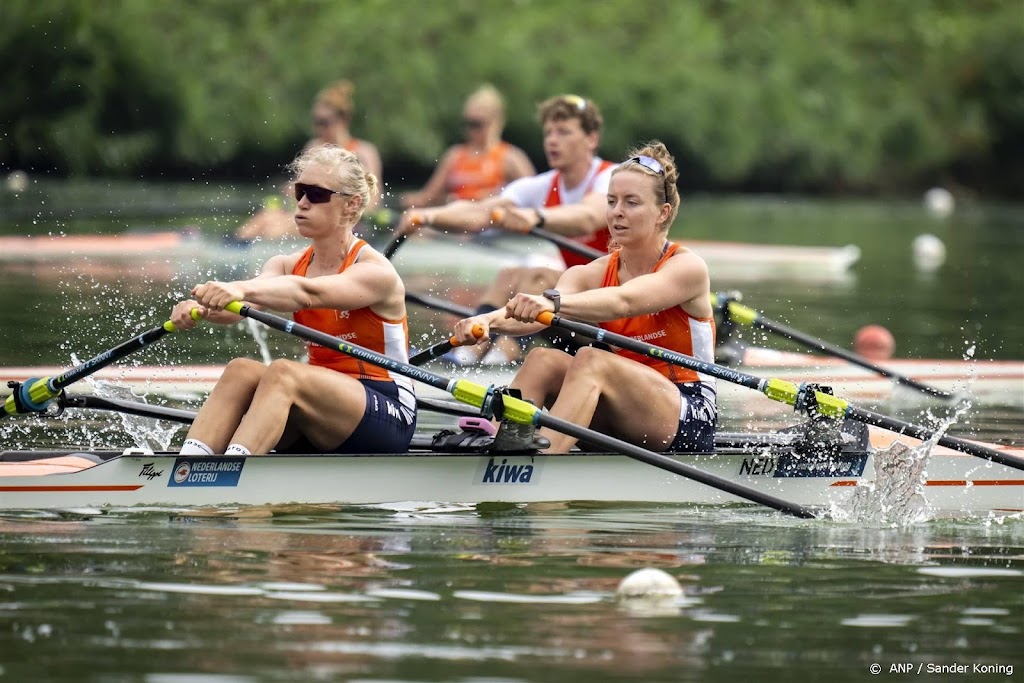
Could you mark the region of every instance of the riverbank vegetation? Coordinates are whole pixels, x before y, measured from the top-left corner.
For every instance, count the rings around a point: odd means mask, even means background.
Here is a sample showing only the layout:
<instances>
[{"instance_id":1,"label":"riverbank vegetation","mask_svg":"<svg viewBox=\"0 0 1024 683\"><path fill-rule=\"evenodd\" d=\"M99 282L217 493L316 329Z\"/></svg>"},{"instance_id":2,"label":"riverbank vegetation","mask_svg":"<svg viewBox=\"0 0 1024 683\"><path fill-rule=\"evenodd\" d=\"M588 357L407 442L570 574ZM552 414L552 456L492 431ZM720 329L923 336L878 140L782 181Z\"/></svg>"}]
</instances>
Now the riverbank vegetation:
<instances>
[{"instance_id":1,"label":"riverbank vegetation","mask_svg":"<svg viewBox=\"0 0 1024 683\"><path fill-rule=\"evenodd\" d=\"M0 167L75 176L264 178L276 176L309 135L309 103L321 85L344 76L357 84L354 133L379 145L391 184L417 184L447 145L460 137L462 99L483 81L494 83L508 98L507 137L544 165L533 107L550 94L580 92L600 104L607 119L602 154L617 159L633 143L657 136L678 153L685 186L693 189L876 194L912 191L938 183L988 195L1018 196L1024 186L1024 15L1020 0L795 2L790 0L662 0L577 2L573 0L260 0L184 0L173 2L138 0L5 0L0 33L0 53L6 91L0 101Z\"/></svg>"}]
</instances>

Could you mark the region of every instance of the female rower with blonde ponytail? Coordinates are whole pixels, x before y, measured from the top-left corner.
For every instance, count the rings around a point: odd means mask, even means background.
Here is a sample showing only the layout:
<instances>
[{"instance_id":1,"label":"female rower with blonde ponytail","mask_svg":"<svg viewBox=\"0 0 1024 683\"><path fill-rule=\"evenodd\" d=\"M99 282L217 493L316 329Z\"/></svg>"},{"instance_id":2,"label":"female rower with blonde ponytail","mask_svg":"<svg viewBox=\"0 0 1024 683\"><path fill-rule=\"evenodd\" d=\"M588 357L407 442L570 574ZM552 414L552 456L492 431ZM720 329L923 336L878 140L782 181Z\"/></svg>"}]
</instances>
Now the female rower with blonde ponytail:
<instances>
[{"instance_id":1,"label":"female rower with blonde ponytail","mask_svg":"<svg viewBox=\"0 0 1024 683\"><path fill-rule=\"evenodd\" d=\"M492 332L515 335L536 333L542 326L534 320L544 311L595 324L605 329L713 363L715 333L708 269L702 258L667 238L679 209L678 174L673 157L662 143L653 141L634 151L612 173L607 196L607 222L615 249L607 256L566 270L555 287L542 295L516 294L503 309L459 321L454 334L465 345L477 342L472 326L482 325L485 339ZM713 450L717 416L714 379L657 359L622 350L607 351L585 346L573 356L556 349L538 348L532 350L511 385L537 405L549 408L554 416L657 451L694 452ZM546 428L540 435L550 440L549 452L567 452L576 442L575 438ZM529 441L530 434L517 436Z\"/></svg>"}]
</instances>

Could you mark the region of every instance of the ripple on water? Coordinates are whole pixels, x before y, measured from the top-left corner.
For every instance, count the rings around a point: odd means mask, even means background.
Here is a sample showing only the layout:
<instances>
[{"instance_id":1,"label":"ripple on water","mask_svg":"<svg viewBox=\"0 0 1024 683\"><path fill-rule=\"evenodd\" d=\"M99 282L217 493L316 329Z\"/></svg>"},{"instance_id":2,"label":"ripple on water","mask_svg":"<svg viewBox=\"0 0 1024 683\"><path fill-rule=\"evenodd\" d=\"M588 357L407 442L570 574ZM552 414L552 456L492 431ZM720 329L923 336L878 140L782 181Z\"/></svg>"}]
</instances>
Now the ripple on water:
<instances>
[{"instance_id":1,"label":"ripple on water","mask_svg":"<svg viewBox=\"0 0 1024 683\"><path fill-rule=\"evenodd\" d=\"M915 618L913 615L889 614L861 614L856 617L841 620L841 624L846 626L865 627L879 627L884 628L895 627L895 628L908 626Z\"/></svg>"}]
</instances>

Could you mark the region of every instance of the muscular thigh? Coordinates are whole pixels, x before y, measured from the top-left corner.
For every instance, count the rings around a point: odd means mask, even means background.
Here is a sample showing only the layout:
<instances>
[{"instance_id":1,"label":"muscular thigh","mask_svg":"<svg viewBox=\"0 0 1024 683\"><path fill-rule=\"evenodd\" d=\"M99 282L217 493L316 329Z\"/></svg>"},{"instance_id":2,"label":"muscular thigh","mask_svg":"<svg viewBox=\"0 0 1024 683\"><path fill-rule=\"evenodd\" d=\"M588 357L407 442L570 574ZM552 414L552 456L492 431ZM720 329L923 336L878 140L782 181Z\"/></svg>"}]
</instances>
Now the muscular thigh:
<instances>
[{"instance_id":1,"label":"muscular thigh","mask_svg":"<svg viewBox=\"0 0 1024 683\"><path fill-rule=\"evenodd\" d=\"M298 432L319 448L331 448L347 439L362 419L366 404L366 393L362 384L350 376L324 368L297 363L296 371L298 380L294 385L295 394L292 398L293 405L288 423L289 431Z\"/></svg>"},{"instance_id":2,"label":"muscular thigh","mask_svg":"<svg viewBox=\"0 0 1024 683\"><path fill-rule=\"evenodd\" d=\"M654 450L662 450L671 444L678 429L680 402L678 389L665 377L647 366L608 352L608 366L602 371L603 384L601 394L592 424L594 428L627 441L643 445Z\"/></svg>"}]
</instances>

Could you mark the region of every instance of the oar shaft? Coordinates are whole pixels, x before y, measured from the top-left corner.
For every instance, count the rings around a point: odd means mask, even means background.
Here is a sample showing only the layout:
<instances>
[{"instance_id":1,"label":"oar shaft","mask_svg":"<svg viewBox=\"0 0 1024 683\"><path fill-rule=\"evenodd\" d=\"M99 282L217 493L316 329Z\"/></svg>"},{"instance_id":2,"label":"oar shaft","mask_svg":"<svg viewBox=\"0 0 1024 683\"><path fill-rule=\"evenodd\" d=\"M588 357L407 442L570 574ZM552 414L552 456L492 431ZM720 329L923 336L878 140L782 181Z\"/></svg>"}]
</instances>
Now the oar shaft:
<instances>
[{"instance_id":1,"label":"oar shaft","mask_svg":"<svg viewBox=\"0 0 1024 683\"><path fill-rule=\"evenodd\" d=\"M570 238L539 227L532 227L528 233L546 240L567 251L569 251L589 260L595 260L606 255L606 254Z\"/></svg>"},{"instance_id":2,"label":"oar shaft","mask_svg":"<svg viewBox=\"0 0 1024 683\"><path fill-rule=\"evenodd\" d=\"M538 424L586 441L602 449L623 454L646 463L742 498L800 518L815 518L815 514L805 507L785 501L770 495L717 476L669 457L594 431L555 417L546 412L539 412Z\"/></svg>"},{"instance_id":3,"label":"oar shaft","mask_svg":"<svg viewBox=\"0 0 1024 683\"><path fill-rule=\"evenodd\" d=\"M933 438L936 434L935 430L899 420L868 410L854 406L849 406L846 413L850 418L924 441ZM971 441L950 436L944 434L937 439L937 443L952 449L999 464L1012 468L1024 470L1024 459L985 446Z\"/></svg>"},{"instance_id":4,"label":"oar shaft","mask_svg":"<svg viewBox=\"0 0 1024 683\"><path fill-rule=\"evenodd\" d=\"M433 296L407 291L405 295L406 301L429 308L451 314L461 318L466 318L471 317L476 314L472 308L444 300Z\"/></svg>"},{"instance_id":5,"label":"oar shaft","mask_svg":"<svg viewBox=\"0 0 1024 683\"><path fill-rule=\"evenodd\" d=\"M163 325L149 330L106 351L54 377L46 377L28 381L32 382L18 389L20 396L11 395L6 400L0 416L19 414L19 401L29 408L28 412L44 409L46 402L58 396L64 388L127 356L132 353L151 344L170 332L174 332L176 328L171 321L166 321Z\"/></svg>"},{"instance_id":6,"label":"oar shaft","mask_svg":"<svg viewBox=\"0 0 1024 683\"><path fill-rule=\"evenodd\" d=\"M737 323L763 329L815 350L840 358L893 380L898 383L928 394L947 400L956 398L953 393L926 384L902 374L875 364L861 356L778 322L768 319L754 309L734 301L726 301L723 309L730 319Z\"/></svg>"},{"instance_id":7,"label":"oar shaft","mask_svg":"<svg viewBox=\"0 0 1024 683\"><path fill-rule=\"evenodd\" d=\"M409 361L412 365L420 365L432 359L442 356L455 348L463 345L460 340L453 336L448 339L437 343L412 356ZM477 339L481 338L484 333L483 327L479 325L474 325L472 332Z\"/></svg>"}]
</instances>

